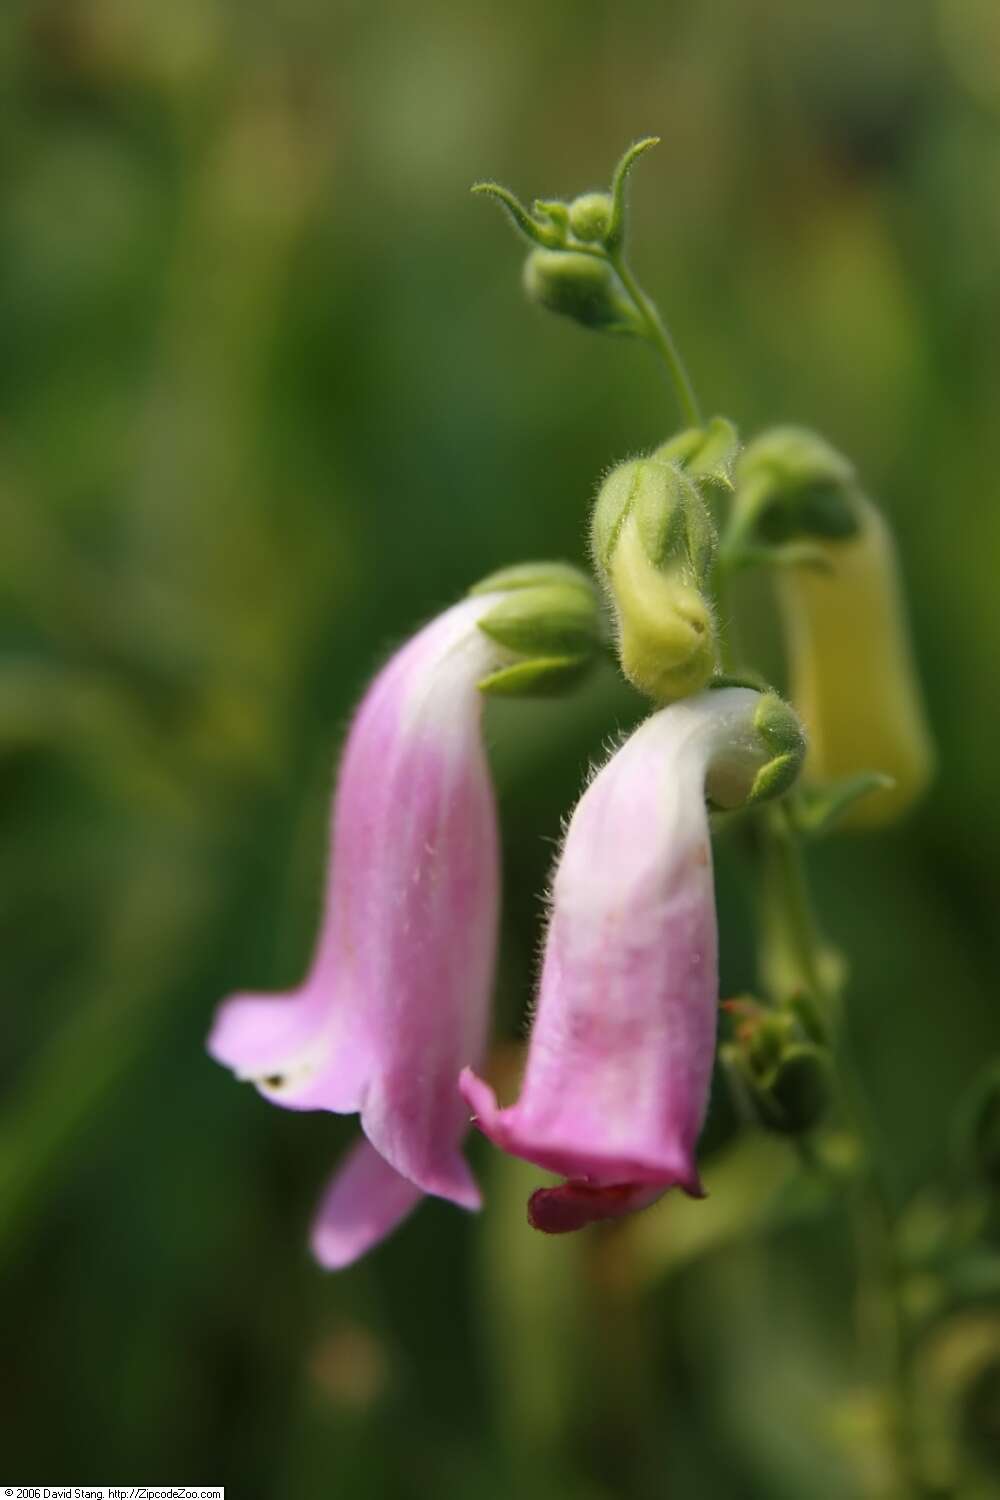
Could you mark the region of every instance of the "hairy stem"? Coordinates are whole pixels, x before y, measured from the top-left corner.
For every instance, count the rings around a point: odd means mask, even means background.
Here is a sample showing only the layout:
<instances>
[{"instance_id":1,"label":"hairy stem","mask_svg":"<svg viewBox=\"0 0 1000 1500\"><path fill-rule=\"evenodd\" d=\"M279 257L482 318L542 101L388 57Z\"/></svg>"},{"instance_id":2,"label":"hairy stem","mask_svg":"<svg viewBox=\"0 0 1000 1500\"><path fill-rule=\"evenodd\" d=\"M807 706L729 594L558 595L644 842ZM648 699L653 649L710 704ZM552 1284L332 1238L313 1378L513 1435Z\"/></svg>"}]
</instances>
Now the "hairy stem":
<instances>
[{"instance_id":1,"label":"hairy stem","mask_svg":"<svg viewBox=\"0 0 1000 1500\"><path fill-rule=\"evenodd\" d=\"M699 404L691 381L678 349L667 326L655 305L644 291L624 259L618 254L609 258L642 319L647 338L661 357L674 390L685 423L690 426L699 425L701 420Z\"/></svg>"}]
</instances>

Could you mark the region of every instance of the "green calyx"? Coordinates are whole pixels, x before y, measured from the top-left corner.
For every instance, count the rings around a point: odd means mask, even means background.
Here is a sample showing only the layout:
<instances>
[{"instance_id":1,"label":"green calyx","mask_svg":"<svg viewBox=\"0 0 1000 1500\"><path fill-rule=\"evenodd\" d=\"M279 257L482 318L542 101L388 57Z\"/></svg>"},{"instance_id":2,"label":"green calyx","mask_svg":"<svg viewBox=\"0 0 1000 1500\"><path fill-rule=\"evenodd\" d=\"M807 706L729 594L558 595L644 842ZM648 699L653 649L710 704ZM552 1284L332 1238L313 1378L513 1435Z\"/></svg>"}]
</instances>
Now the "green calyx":
<instances>
[{"instance_id":1,"label":"green calyx","mask_svg":"<svg viewBox=\"0 0 1000 1500\"><path fill-rule=\"evenodd\" d=\"M678 566L687 580L698 586L705 584L715 555L716 535L712 518L697 487L680 466L653 457L627 461L615 468L602 485L592 514L591 533L593 554L598 568L606 577L612 569L614 555L627 522L633 521L646 559L655 569Z\"/></svg>"},{"instance_id":2,"label":"green calyx","mask_svg":"<svg viewBox=\"0 0 1000 1500\"><path fill-rule=\"evenodd\" d=\"M625 335L634 335L640 331L640 322L616 272L605 260L577 252L537 248L530 253L524 267L524 286L529 299L553 312L593 329Z\"/></svg>"},{"instance_id":3,"label":"green calyx","mask_svg":"<svg viewBox=\"0 0 1000 1500\"><path fill-rule=\"evenodd\" d=\"M717 812L732 812L780 797L786 793L797 780L805 758L806 740L801 724L793 709L771 690L752 677L732 677L719 674L706 686L711 690L739 687L752 689L758 697L746 732L713 760L706 783L706 792L711 808Z\"/></svg>"},{"instance_id":4,"label":"green calyx","mask_svg":"<svg viewBox=\"0 0 1000 1500\"><path fill-rule=\"evenodd\" d=\"M738 432L734 424L726 417L716 416L703 426L684 429L659 446L651 456L657 461L675 463L704 491L730 495L734 489L734 471L740 448Z\"/></svg>"},{"instance_id":5,"label":"green calyx","mask_svg":"<svg viewBox=\"0 0 1000 1500\"><path fill-rule=\"evenodd\" d=\"M536 655L584 654L598 642L596 606L593 594L573 585L554 583L513 590L480 623L480 629L500 644L518 653Z\"/></svg>"},{"instance_id":6,"label":"green calyx","mask_svg":"<svg viewBox=\"0 0 1000 1500\"><path fill-rule=\"evenodd\" d=\"M560 585L573 586L593 594L593 586L588 575L574 565L558 561L544 561L515 564L491 573L467 590L469 597L498 592L509 592L546 585Z\"/></svg>"},{"instance_id":7,"label":"green calyx","mask_svg":"<svg viewBox=\"0 0 1000 1500\"><path fill-rule=\"evenodd\" d=\"M770 759L757 771L746 802L753 804L779 797L789 790L798 778L805 758L807 743L802 724L792 708L775 693L763 694L754 714L753 727L755 735L770 753Z\"/></svg>"},{"instance_id":8,"label":"green calyx","mask_svg":"<svg viewBox=\"0 0 1000 1500\"><path fill-rule=\"evenodd\" d=\"M498 571L472 587L470 595L497 594L504 596L478 622L481 631L516 658L479 682L481 692L501 696L544 695L572 686L589 668L601 643L601 617L599 599L589 578L581 571L564 563L527 563Z\"/></svg>"},{"instance_id":9,"label":"green calyx","mask_svg":"<svg viewBox=\"0 0 1000 1500\"><path fill-rule=\"evenodd\" d=\"M822 438L808 430L781 426L762 433L745 449L736 467L737 490L732 530L740 545L774 550L803 540L840 541L854 536L860 528L859 493L854 467ZM810 554L785 557L781 561L809 564ZM767 560L766 552L754 560Z\"/></svg>"}]
</instances>

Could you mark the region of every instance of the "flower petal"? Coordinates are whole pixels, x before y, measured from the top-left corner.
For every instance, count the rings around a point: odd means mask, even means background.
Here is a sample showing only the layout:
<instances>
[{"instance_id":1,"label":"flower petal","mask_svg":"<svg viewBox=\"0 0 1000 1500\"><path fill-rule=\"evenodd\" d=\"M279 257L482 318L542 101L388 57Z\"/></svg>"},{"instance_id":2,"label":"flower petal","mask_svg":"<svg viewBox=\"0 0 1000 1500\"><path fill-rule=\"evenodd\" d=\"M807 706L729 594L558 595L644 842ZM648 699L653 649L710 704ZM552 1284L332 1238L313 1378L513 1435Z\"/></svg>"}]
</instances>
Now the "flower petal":
<instances>
[{"instance_id":1,"label":"flower petal","mask_svg":"<svg viewBox=\"0 0 1000 1500\"><path fill-rule=\"evenodd\" d=\"M640 1184L628 1183L604 1187L594 1187L584 1183L569 1181L557 1187L537 1189L530 1197L528 1207L528 1221L531 1226L545 1233L557 1234L575 1231L591 1223L623 1217L648 1206L660 1198L666 1189Z\"/></svg>"},{"instance_id":2,"label":"flower petal","mask_svg":"<svg viewBox=\"0 0 1000 1500\"><path fill-rule=\"evenodd\" d=\"M349 1266L393 1232L425 1196L415 1185L395 1172L366 1140L355 1144L327 1187L314 1220L310 1243L314 1258L326 1269L335 1270Z\"/></svg>"},{"instance_id":3,"label":"flower petal","mask_svg":"<svg viewBox=\"0 0 1000 1500\"><path fill-rule=\"evenodd\" d=\"M341 1013L331 1022L329 1004L319 985L312 984L287 994L244 994L231 997L219 1009L206 1047L212 1057L232 1070L238 1078L251 1082L272 1102L290 1109L325 1109L337 1112L352 1112L360 1108L370 1071L368 1051L357 1028L349 1029L349 1015Z\"/></svg>"},{"instance_id":4,"label":"flower petal","mask_svg":"<svg viewBox=\"0 0 1000 1500\"><path fill-rule=\"evenodd\" d=\"M752 690L730 687L681 701L650 716L594 777L573 814L556 871L540 989L520 1099L501 1110L491 1089L466 1068L459 1087L480 1129L502 1149L570 1179L563 1188L544 1189L532 1199L532 1222L552 1233L633 1210L673 1185L701 1196L695 1149L707 1106L714 1056L718 988L716 920L705 786L709 770L728 798L746 794L773 753L754 727L761 696Z\"/></svg>"},{"instance_id":5,"label":"flower petal","mask_svg":"<svg viewBox=\"0 0 1000 1500\"><path fill-rule=\"evenodd\" d=\"M322 926L311 971L301 988L286 996L238 995L222 1005L209 1041L210 1053L285 1108L360 1112L363 1130L391 1167L423 1190L475 1208L479 1193L459 1149L468 1121L454 1083L462 1066L482 1059L488 1023L499 906L499 861L495 798L482 739L480 680L510 656L478 626L502 596L488 592L465 600L431 622L396 653L377 676L355 714L340 766L332 819L332 847Z\"/></svg>"}]
</instances>

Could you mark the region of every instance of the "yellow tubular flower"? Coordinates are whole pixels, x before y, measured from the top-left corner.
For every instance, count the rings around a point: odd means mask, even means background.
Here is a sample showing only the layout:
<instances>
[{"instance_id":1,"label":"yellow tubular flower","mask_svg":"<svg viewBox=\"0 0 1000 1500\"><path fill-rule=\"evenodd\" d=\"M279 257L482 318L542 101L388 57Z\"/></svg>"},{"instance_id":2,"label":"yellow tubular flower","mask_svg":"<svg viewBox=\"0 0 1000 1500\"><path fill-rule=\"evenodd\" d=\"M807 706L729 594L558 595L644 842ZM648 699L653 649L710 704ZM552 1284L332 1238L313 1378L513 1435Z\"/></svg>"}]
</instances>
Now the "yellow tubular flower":
<instances>
[{"instance_id":1,"label":"yellow tubular flower","mask_svg":"<svg viewBox=\"0 0 1000 1500\"><path fill-rule=\"evenodd\" d=\"M892 534L876 507L855 489L850 499L860 525L855 535L844 539L809 538L828 560L828 570L796 568L781 572L779 595L785 625L791 677L791 698L806 726L810 747L805 772L810 780L828 782L869 770L891 775L894 784L861 798L843 819L843 827L872 828L894 821L923 793L933 773L935 757L913 661Z\"/></svg>"}]
</instances>

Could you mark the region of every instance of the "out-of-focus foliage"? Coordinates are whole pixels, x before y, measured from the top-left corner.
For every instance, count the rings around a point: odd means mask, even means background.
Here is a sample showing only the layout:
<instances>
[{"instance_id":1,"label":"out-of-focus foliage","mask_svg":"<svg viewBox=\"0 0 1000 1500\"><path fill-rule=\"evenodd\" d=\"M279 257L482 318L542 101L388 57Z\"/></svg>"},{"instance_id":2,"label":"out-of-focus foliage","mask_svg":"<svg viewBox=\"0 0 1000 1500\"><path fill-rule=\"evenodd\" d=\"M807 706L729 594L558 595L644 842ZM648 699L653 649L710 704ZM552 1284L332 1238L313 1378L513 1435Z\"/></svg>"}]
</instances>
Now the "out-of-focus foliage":
<instances>
[{"instance_id":1,"label":"out-of-focus foliage","mask_svg":"<svg viewBox=\"0 0 1000 1500\"><path fill-rule=\"evenodd\" d=\"M852 457L896 527L942 768L933 796L899 833L822 845L815 862L825 924L852 958L851 1025L899 1198L948 1169L949 1118L981 1059L1000 1048L1000 799L997 795L1000 504L1000 9L985 0L727 0L711 5L596 0L427 0L6 0L0 15L0 794L2 1411L4 1478L225 1483L240 1497L607 1497L622 1493L838 1500L878 1485L877 1415L866 1411L850 1352L851 1249L829 1204L797 1185L790 1148L768 1140L727 1161L733 1125L720 1088L706 1143L712 1204L671 1203L643 1218L639 1236L555 1243L530 1234L521 1208L532 1174L478 1152L489 1200L478 1222L433 1203L359 1269L325 1279L304 1250L310 1208L352 1125L273 1110L206 1060L201 1044L215 1000L232 987L287 986L305 966L317 911L330 768L352 703L387 646L485 572L528 556L584 558L587 506L603 469L668 437L675 416L647 351L600 341L525 305L507 231L467 186L485 175L541 195L600 186L626 139L655 130L664 143L643 165L632 218L636 267L666 310L709 410L725 410L747 434L778 420L815 426ZM489 706L504 811L507 884L499 1025L514 1036L530 991L545 870L561 816L608 730L641 708L609 670L567 703ZM719 876L726 993L752 983L749 903L738 858L721 850ZM780 674L764 586L746 585L759 645ZM942 1356L926 1379L957 1407L962 1359ZM980 1346L995 1289L985 1285L962 1312Z\"/></svg>"}]
</instances>

